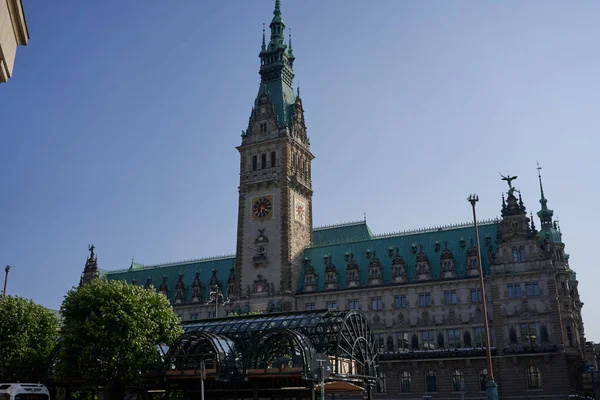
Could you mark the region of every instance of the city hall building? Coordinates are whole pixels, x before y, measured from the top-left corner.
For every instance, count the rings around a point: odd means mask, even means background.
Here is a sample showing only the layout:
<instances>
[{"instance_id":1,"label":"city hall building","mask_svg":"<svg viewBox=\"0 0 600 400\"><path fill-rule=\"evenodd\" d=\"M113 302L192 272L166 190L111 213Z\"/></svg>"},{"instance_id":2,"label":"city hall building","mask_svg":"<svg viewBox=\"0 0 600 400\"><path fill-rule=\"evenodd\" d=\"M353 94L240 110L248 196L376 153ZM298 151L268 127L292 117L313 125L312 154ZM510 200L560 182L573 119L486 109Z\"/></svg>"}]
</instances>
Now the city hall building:
<instances>
[{"instance_id":1,"label":"city hall building","mask_svg":"<svg viewBox=\"0 0 600 400\"><path fill-rule=\"evenodd\" d=\"M375 397L387 398L456 398L462 392L469 398L483 398L488 373L485 355L484 317L489 320L494 373L501 398L550 399L580 394L585 352L585 341L578 284L557 225L544 194L540 175L539 206L534 206L533 189L521 194L512 185L513 177L505 177L507 194L498 199L502 219L481 221L478 228L488 313L483 316L474 225L469 223L380 235L372 233L366 220L322 227L313 227L312 149L308 140L301 96L293 87L295 57L291 41L285 41L280 2L276 1L268 39L263 35L259 69L261 80L238 150L240 157L238 222L235 255L147 266L134 262L126 269L101 272L108 278L154 288L169 298L175 311L186 324L228 315L293 313L314 310L361 310L370 326L378 355L378 380ZM82 284L100 275L93 249L82 275ZM537 219L527 208L537 207Z\"/></svg>"}]
</instances>

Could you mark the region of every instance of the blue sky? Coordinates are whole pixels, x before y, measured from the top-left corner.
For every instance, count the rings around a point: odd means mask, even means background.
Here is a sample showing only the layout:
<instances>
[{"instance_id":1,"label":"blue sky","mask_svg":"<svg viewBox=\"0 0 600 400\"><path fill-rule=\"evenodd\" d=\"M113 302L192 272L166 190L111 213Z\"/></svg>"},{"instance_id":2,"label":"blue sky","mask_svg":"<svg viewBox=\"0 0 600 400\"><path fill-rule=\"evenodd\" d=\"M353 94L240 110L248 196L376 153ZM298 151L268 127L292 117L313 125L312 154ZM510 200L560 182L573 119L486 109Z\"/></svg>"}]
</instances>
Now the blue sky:
<instances>
[{"instance_id":1,"label":"blue sky","mask_svg":"<svg viewBox=\"0 0 600 400\"><path fill-rule=\"evenodd\" d=\"M588 340L600 341L600 323L592 318L600 300L595 294L597 213L600 131L600 55L598 51L600 3L596 1L563 2L559 1L436 1L282 0L283 17L293 36L296 82L300 84L313 154L314 218L317 226L366 218L374 233L382 233L471 220L467 195L478 192L480 218L498 217L505 186L497 172L516 175L527 209L539 210L536 162L541 162L548 204L558 216L573 268L578 272ZM259 82L258 68L262 23L270 21L274 1L88 1L68 0L57 2L23 0L31 38L29 46L19 48L12 80L0 86L1 134L0 263L12 265L7 291L57 309L66 291L78 282L90 244L95 244L101 269L126 268L132 259L148 264L232 253L235 249L240 133L245 129Z\"/></svg>"}]
</instances>

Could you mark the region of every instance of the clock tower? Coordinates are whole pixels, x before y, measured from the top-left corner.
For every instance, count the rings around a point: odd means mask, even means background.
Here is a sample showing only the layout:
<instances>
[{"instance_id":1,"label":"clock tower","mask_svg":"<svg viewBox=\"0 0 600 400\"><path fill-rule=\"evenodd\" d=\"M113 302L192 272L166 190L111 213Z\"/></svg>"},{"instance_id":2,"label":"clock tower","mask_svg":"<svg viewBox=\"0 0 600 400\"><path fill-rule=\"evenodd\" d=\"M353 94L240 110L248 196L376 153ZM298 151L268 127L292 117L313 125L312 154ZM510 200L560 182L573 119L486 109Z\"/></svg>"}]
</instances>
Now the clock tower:
<instances>
[{"instance_id":1,"label":"clock tower","mask_svg":"<svg viewBox=\"0 0 600 400\"><path fill-rule=\"evenodd\" d=\"M235 279L235 298L248 301L252 310L264 310L268 305L277 304L277 309L287 311L295 308L294 296L299 278L304 250L312 241L312 203L311 162L314 157L310 151L299 90L295 94L293 88L293 66L295 58L292 50L291 35L286 45L284 36L285 25L281 17L280 0L276 0L273 19L270 24L270 41L266 42L264 27L260 54L260 85L251 113L247 129L242 132L242 143L237 148L240 154L240 177Z\"/></svg>"}]
</instances>

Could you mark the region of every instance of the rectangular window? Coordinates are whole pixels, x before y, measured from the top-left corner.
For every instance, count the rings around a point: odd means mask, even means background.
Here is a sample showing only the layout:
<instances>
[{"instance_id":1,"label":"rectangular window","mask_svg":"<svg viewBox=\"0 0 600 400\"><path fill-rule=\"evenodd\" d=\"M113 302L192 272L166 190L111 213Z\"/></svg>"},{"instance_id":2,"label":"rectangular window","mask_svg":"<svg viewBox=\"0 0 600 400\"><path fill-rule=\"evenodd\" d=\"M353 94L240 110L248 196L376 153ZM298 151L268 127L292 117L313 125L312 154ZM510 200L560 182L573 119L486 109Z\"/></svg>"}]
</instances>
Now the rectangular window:
<instances>
[{"instance_id":1,"label":"rectangular window","mask_svg":"<svg viewBox=\"0 0 600 400\"><path fill-rule=\"evenodd\" d=\"M515 283L517 284L509 284L507 285L508 289L508 297L510 298L517 297L521 297L521 287L520 283Z\"/></svg>"},{"instance_id":2,"label":"rectangular window","mask_svg":"<svg viewBox=\"0 0 600 400\"><path fill-rule=\"evenodd\" d=\"M382 298L380 297L372 297L371 300L371 309L374 310L381 310L383 309Z\"/></svg>"},{"instance_id":3,"label":"rectangular window","mask_svg":"<svg viewBox=\"0 0 600 400\"><path fill-rule=\"evenodd\" d=\"M420 293L419 296L419 304L422 308L423 307L431 306L431 297L430 292L426 292L424 293Z\"/></svg>"},{"instance_id":4,"label":"rectangular window","mask_svg":"<svg viewBox=\"0 0 600 400\"><path fill-rule=\"evenodd\" d=\"M445 304L457 304L457 294L456 290L452 290L450 291L445 291L444 294Z\"/></svg>"},{"instance_id":5,"label":"rectangular window","mask_svg":"<svg viewBox=\"0 0 600 400\"><path fill-rule=\"evenodd\" d=\"M521 337L522 345L525 346L535 346L537 341L537 326L533 323L525 323L519 325Z\"/></svg>"},{"instance_id":6,"label":"rectangular window","mask_svg":"<svg viewBox=\"0 0 600 400\"><path fill-rule=\"evenodd\" d=\"M422 331L422 349L424 350L428 350L435 349L434 335L434 331Z\"/></svg>"},{"instance_id":7,"label":"rectangular window","mask_svg":"<svg viewBox=\"0 0 600 400\"><path fill-rule=\"evenodd\" d=\"M526 295L529 296L539 296L540 292L539 291L539 287L538 282L527 282L526 284L525 282Z\"/></svg>"},{"instance_id":8,"label":"rectangular window","mask_svg":"<svg viewBox=\"0 0 600 400\"><path fill-rule=\"evenodd\" d=\"M474 288L470 289L471 295L471 302L474 303L479 303L483 300L482 299L481 289L477 289Z\"/></svg>"},{"instance_id":9,"label":"rectangular window","mask_svg":"<svg viewBox=\"0 0 600 400\"><path fill-rule=\"evenodd\" d=\"M408 352L409 350L409 333L407 332L400 332L396 334L397 340L398 351L401 352Z\"/></svg>"},{"instance_id":10,"label":"rectangular window","mask_svg":"<svg viewBox=\"0 0 600 400\"><path fill-rule=\"evenodd\" d=\"M396 295L395 298L395 308L405 308L407 307L406 296L404 295Z\"/></svg>"},{"instance_id":11,"label":"rectangular window","mask_svg":"<svg viewBox=\"0 0 600 400\"><path fill-rule=\"evenodd\" d=\"M348 300L348 309L351 310L359 310L360 308L359 300L357 299L352 299Z\"/></svg>"},{"instance_id":12,"label":"rectangular window","mask_svg":"<svg viewBox=\"0 0 600 400\"><path fill-rule=\"evenodd\" d=\"M475 335L475 347L484 347L485 345L485 339L484 328L482 327L478 327L474 329Z\"/></svg>"},{"instance_id":13,"label":"rectangular window","mask_svg":"<svg viewBox=\"0 0 600 400\"><path fill-rule=\"evenodd\" d=\"M376 342L376 347L378 350L378 351L380 354L384 352L385 348L385 335L382 333L377 333L373 336L375 336Z\"/></svg>"},{"instance_id":14,"label":"rectangular window","mask_svg":"<svg viewBox=\"0 0 600 400\"><path fill-rule=\"evenodd\" d=\"M314 310L315 308L315 303L305 303L305 310Z\"/></svg>"},{"instance_id":15,"label":"rectangular window","mask_svg":"<svg viewBox=\"0 0 600 400\"><path fill-rule=\"evenodd\" d=\"M567 337L569 347L573 347L573 339L572 328L569 326L566 327Z\"/></svg>"},{"instance_id":16,"label":"rectangular window","mask_svg":"<svg viewBox=\"0 0 600 400\"><path fill-rule=\"evenodd\" d=\"M461 335L460 330L456 329L451 329L449 330L448 331L448 341L449 349L457 349L461 347Z\"/></svg>"},{"instance_id":17,"label":"rectangular window","mask_svg":"<svg viewBox=\"0 0 600 400\"><path fill-rule=\"evenodd\" d=\"M331 309L337 309L337 301L333 300L334 301L327 301L326 304L326 308Z\"/></svg>"},{"instance_id":18,"label":"rectangular window","mask_svg":"<svg viewBox=\"0 0 600 400\"><path fill-rule=\"evenodd\" d=\"M212 311L208 311L208 318L215 318L216 316L216 314L214 310Z\"/></svg>"}]
</instances>

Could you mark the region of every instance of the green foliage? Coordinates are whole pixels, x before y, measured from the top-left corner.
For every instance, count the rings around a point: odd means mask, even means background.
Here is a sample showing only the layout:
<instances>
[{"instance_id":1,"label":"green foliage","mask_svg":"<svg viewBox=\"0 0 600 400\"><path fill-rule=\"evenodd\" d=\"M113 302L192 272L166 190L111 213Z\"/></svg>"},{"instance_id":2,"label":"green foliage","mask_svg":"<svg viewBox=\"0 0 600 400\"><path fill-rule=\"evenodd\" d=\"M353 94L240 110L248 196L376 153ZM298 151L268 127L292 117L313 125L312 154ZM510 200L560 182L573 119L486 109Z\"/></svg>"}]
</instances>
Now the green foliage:
<instances>
[{"instance_id":1,"label":"green foliage","mask_svg":"<svg viewBox=\"0 0 600 400\"><path fill-rule=\"evenodd\" d=\"M171 344L182 332L180 321L165 296L151 289L147 289L121 281L112 281L98 279L80 287L69 291L61 307L63 319L61 351L57 368L60 374L65 377L79 377L91 382L114 384L123 384L134 383L148 370L157 368L159 360L157 345L161 343Z\"/></svg>"},{"instance_id":2,"label":"green foliage","mask_svg":"<svg viewBox=\"0 0 600 400\"><path fill-rule=\"evenodd\" d=\"M44 307L26 299L4 295L0 300L0 382L36 382L42 379L49 355L57 336L57 330L58 322L55 314Z\"/></svg>"},{"instance_id":3,"label":"green foliage","mask_svg":"<svg viewBox=\"0 0 600 400\"><path fill-rule=\"evenodd\" d=\"M263 314L263 311L261 310L257 310L249 311L245 312L240 310L238 310L230 312L228 316L233 317L239 316L256 315Z\"/></svg>"}]
</instances>

